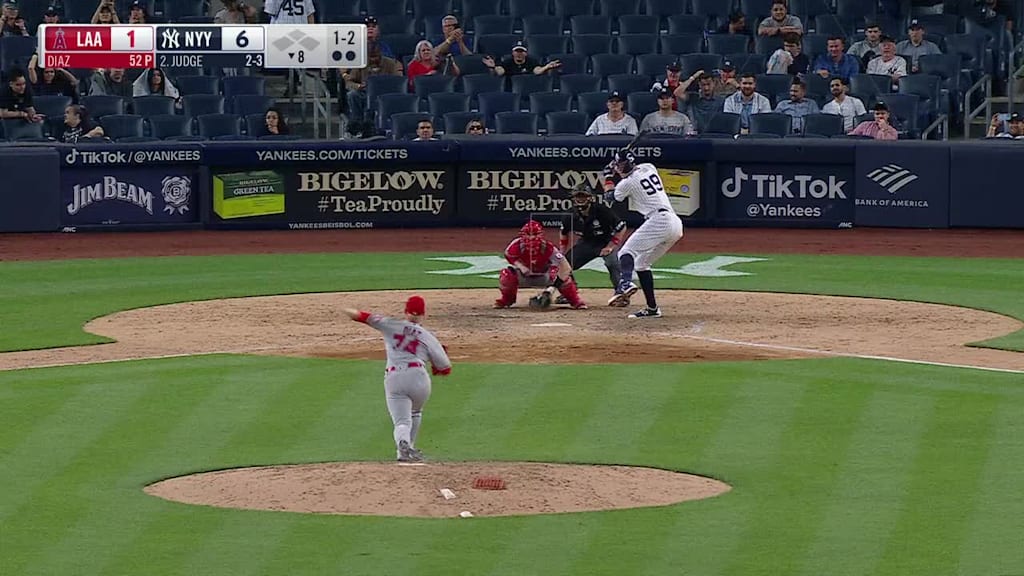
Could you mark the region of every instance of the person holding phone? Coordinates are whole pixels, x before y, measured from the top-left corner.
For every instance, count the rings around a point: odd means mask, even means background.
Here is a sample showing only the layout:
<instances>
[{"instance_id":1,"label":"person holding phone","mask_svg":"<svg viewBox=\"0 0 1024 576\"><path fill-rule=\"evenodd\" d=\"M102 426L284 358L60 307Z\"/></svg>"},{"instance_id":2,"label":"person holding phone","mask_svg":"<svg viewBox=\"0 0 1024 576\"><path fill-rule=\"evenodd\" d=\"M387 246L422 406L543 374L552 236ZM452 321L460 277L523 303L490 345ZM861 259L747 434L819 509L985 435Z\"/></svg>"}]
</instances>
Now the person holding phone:
<instances>
[{"instance_id":1,"label":"person holding phone","mask_svg":"<svg viewBox=\"0 0 1024 576\"><path fill-rule=\"evenodd\" d=\"M466 43L466 36L460 25L456 16L452 15L447 15L442 20L442 31L444 38L436 44L436 51L439 56L449 55L454 56L469 55L473 53Z\"/></svg>"},{"instance_id":2,"label":"person holding phone","mask_svg":"<svg viewBox=\"0 0 1024 576\"><path fill-rule=\"evenodd\" d=\"M987 137L992 138L1024 139L1024 117L1015 113L1007 117L1003 114L998 114L994 115L987 131ZM1003 132L999 131L1005 118L1008 126L1008 130Z\"/></svg>"}]
</instances>

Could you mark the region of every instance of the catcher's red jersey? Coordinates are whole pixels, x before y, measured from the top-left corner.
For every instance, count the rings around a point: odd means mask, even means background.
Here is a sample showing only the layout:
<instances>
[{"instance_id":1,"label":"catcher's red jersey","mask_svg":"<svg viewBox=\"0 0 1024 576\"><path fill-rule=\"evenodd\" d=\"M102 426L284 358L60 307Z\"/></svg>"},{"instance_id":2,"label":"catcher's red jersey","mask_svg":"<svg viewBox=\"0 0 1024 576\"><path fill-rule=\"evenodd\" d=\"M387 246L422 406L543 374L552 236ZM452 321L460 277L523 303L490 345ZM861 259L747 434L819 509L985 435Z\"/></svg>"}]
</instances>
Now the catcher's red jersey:
<instances>
[{"instance_id":1,"label":"catcher's red jersey","mask_svg":"<svg viewBox=\"0 0 1024 576\"><path fill-rule=\"evenodd\" d=\"M555 244L544 240L539 250L529 251L522 239L516 238L506 248L504 254L510 265L520 261L527 266L532 274L542 275L548 273L551 268L557 268L564 257Z\"/></svg>"}]
</instances>

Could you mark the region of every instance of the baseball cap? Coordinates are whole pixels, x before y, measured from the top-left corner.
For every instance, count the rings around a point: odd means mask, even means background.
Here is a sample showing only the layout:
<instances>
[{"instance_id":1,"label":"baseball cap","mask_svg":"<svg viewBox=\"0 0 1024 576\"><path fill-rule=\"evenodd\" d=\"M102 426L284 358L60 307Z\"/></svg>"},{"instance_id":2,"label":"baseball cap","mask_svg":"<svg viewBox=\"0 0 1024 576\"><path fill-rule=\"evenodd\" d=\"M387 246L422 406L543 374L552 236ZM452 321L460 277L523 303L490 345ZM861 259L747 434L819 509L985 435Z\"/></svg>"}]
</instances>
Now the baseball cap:
<instances>
[{"instance_id":1,"label":"baseball cap","mask_svg":"<svg viewBox=\"0 0 1024 576\"><path fill-rule=\"evenodd\" d=\"M17 8L18 6L17 2L14 0L4 0L3 2L3 6L6 7Z\"/></svg>"},{"instance_id":2,"label":"baseball cap","mask_svg":"<svg viewBox=\"0 0 1024 576\"><path fill-rule=\"evenodd\" d=\"M1009 116L1008 121L1009 122L1019 122L1024 121L1024 116L1023 118L1020 114L1014 113Z\"/></svg>"},{"instance_id":3,"label":"baseball cap","mask_svg":"<svg viewBox=\"0 0 1024 576\"><path fill-rule=\"evenodd\" d=\"M916 19L910 21L908 29L911 30L922 29L924 28L922 24Z\"/></svg>"},{"instance_id":4,"label":"baseball cap","mask_svg":"<svg viewBox=\"0 0 1024 576\"><path fill-rule=\"evenodd\" d=\"M722 62L721 70L726 71L734 71L735 67L734 66L730 60L727 59Z\"/></svg>"},{"instance_id":5,"label":"baseball cap","mask_svg":"<svg viewBox=\"0 0 1024 576\"><path fill-rule=\"evenodd\" d=\"M887 111L889 110L887 105L883 102L878 102L874 105L873 110L878 111Z\"/></svg>"},{"instance_id":6,"label":"baseball cap","mask_svg":"<svg viewBox=\"0 0 1024 576\"><path fill-rule=\"evenodd\" d=\"M414 295L409 297L404 308L406 313L421 316L425 314L425 300L420 296Z\"/></svg>"},{"instance_id":7,"label":"baseball cap","mask_svg":"<svg viewBox=\"0 0 1024 576\"><path fill-rule=\"evenodd\" d=\"M526 46L523 41L517 41L515 45L512 48L512 52L519 51L528 52L528 50Z\"/></svg>"},{"instance_id":8,"label":"baseball cap","mask_svg":"<svg viewBox=\"0 0 1024 576\"><path fill-rule=\"evenodd\" d=\"M364 21L365 26L366 25L378 25L378 23L377 19L373 16L367 16Z\"/></svg>"},{"instance_id":9,"label":"baseball cap","mask_svg":"<svg viewBox=\"0 0 1024 576\"><path fill-rule=\"evenodd\" d=\"M679 62L677 61L676 61L671 63L666 66L666 70L672 72L680 72L682 68Z\"/></svg>"},{"instance_id":10,"label":"baseball cap","mask_svg":"<svg viewBox=\"0 0 1024 576\"><path fill-rule=\"evenodd\" d=\"M669 90L664 88L657 93L657 97L660 99L661 98L669 98L673 97L673 93Z\"/></svg>"},{"instance_id":11,"label":"baseball cap","mask_svg":"<svg viewBox=\"0 0 1024 576\"><path fill-rule=\"evenodd\" d=\"M46 10L43 15L48 17L59 16L59 12L57 8L54 6L49 6Z\"/></svg>"},{"instance_id":12,"label":"baseball cap","mask_svg":"<svg viewBox=\"0 0 1024 576\"><path fill-rule=\"evenodd\" d=\"M139 0L135 0L130 4L130 9L134 9L137 8L143 10L145 10L145 4Z\"/></svg>"},{"instance_id":13,"label":"baseball cap","mask_svg":"<svg viewBox=\"0 0 1024 576\"><path fill-rule=\"evenodd\" d=\"M617 100L621 102L623 101L623 99L619 91L612 91L609 95L607 99L607 101L612 101Z\"/></svg>"},{"instance_id":14,"label":"baseball cap","mask_svg":"<svg viewBox=\"0 0 1024 576\"><path fill-rule=\"evenodd\" d=\"M887 35L881 35L879 41L881 43L895 43L895 39L891 36Z\"/></svg>"}]
</instances>

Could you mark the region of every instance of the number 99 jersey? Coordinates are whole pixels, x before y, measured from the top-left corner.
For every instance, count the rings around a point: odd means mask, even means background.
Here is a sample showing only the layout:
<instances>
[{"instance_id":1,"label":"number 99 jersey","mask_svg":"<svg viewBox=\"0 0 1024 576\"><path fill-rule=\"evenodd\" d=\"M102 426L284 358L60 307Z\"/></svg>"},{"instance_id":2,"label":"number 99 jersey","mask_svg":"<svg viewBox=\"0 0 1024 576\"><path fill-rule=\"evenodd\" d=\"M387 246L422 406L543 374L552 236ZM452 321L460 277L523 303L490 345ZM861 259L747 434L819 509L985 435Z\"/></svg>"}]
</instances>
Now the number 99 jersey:
<instances>
[{"instance_id":1,"label":"number 99 jersey","mask_svg":"<svg viewBox=\"0 0 1024 576\"><path fill-rule=\"evenodd\" d=\"M657 170L653 164L644 163L637 166L615 186L614 196L617 201L623 201L629 199L631 209L643 214L646 219L659 210L663 209L670 212L674 211Z\"/></svg>"}]
</instances>

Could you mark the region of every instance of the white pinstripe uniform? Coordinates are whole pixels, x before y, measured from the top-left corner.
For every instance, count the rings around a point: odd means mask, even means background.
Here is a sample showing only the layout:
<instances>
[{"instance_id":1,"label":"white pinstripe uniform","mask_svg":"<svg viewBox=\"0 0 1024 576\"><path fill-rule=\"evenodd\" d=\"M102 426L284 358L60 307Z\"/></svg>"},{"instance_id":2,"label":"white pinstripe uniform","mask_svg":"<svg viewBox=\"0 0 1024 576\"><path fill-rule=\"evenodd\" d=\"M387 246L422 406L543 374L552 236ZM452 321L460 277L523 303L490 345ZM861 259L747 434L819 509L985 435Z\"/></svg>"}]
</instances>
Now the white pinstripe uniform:
<instances>
[{"instance_id":1,"label":"white pinstripe uniform","mask_svg":"<svg viewBox=\"0 0 1024 576\"><path fill-rule=\"evenodd\" d=\"M308 24L308 17L316 11L313 0L267 0L264 6L264 12L271 16L271 24Z\"/></svg>"},{"instance_id":2,"label":"white pinstripe uniform","mask_svg":"<svg viewBox=\"0 0 1024 576\"><path fill-rule=\"evenodd\" d=\"M614 196L617 201L629 200L631 209L644 215L645 222L631 234L620 250L620 255L629 254L633 255L635 271L646 271L675 244L683 237L683 224L672 207L661 179L655 166L649 163L635 165L633 170L617 184L614 190Z\"/></svg>"}]
</instances>

